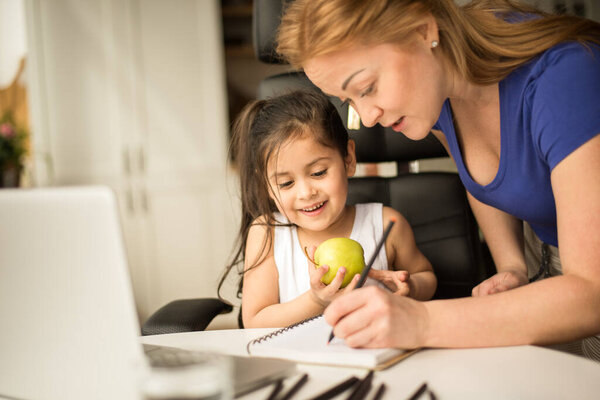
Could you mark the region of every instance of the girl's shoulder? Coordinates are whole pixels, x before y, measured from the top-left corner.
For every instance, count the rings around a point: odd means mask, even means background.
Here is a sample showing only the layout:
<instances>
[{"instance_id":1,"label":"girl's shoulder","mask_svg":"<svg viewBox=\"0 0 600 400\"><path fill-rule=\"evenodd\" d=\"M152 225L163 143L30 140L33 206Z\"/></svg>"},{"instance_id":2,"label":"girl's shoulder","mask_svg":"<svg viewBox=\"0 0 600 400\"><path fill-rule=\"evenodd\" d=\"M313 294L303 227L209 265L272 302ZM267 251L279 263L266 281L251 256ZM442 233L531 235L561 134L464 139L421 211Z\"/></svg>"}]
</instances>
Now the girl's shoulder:
<instances>
[{"instance_id":1,"label":"girl's shoulder","mask_svg":"<svg viewBox=\"0 0 600 400\"><path fill-rule=\"evenodd\" d=\"M385 224L387 224L390 220L394 219L397 221L406 221L406 218L400 212L395 209L391 207L387 206L384 205L382 209L382 215L384 223Z\"/></svg>"},{"instance_id":2,"label":"girl's shoulder","mask_svg":"<svg viewBox=\"0 0 600 400\"><path fill-rule=\"evenodd\" d=\"M359 218L359 215L364 215L372 213L380 213L383 223L383 227L387 226L390 220L395 219L400 225L407 223L406 219L400 212L393 208L385 205L381 203L359 203L355 205L357 218Z\"/></svg>"}]
</instances>

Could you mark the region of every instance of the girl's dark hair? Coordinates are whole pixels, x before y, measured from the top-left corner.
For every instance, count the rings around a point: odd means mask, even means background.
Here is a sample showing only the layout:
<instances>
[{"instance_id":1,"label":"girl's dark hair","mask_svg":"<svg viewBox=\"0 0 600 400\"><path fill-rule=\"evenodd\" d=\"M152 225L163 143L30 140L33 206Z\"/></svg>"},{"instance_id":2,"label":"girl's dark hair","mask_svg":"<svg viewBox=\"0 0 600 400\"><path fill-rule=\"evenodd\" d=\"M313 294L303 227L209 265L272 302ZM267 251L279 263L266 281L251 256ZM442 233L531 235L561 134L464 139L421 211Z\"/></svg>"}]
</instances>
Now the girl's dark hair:
<instances>
[{"instance_id":1,"label":"girl's dark hair","mask_svg":"<svg viewBox=\"0 0 600 400\"><path fill-rule=\"evenodd\" d=\"M315 90L298 90L263 100L252 101L244 108L234 122L232 139L230 145L230 154L236 162L239 171L241 204L241 223L233 255L218 285L218 296L222 299L220 292L222 285L233 268L237 266L240 279L236 297L241 298L246 245L249 229L254 224L261 224L271 227L278 225L274 218L273 213L278 210L269 195L269 184L267 176L267 166L270 159L277 154L280 147L288 140L310 135L322 145L338 150L344 160L347 155L348 134L336 109L325 95ZM256 260L248 260L252 263L246 270L253 268L264 260L273 242L272 229L268 229L260 254Z\"/></svg>"}]
</instances>

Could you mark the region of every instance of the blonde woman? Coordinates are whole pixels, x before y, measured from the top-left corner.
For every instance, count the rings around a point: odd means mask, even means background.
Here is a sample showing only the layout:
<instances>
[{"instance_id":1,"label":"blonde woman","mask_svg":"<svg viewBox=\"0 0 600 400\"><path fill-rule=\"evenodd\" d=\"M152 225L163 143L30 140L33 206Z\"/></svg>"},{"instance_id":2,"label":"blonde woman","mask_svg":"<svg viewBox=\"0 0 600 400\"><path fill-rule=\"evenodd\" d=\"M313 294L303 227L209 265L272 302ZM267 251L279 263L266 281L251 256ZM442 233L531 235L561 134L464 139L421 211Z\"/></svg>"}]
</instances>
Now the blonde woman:
<instances>
[{"instance_id":1,"label":"blonde woman","mask_svg":"<svg viewBox=\"0 0 600 400\"><path fill-rule=\"evenodd\" d=\"M366 127L378 123L417 141L432 131L453 158L495 262L498 273L474 288L472 298L424 302L393 296L374 287L353 291L334 300L325 312L326 320L334 326L335 336L342 337L352 346L377 347L468 347L537 344L543 345L574 342L570 351L600 360L600 306L600 24L572 16L553 16L507 1L476 1L459 8L452 0L295 0L286 9L278 34L278 51L293 65L303 68L310 80L326 93L343 99L358 111Z\"/></svg>"}]
</instances>

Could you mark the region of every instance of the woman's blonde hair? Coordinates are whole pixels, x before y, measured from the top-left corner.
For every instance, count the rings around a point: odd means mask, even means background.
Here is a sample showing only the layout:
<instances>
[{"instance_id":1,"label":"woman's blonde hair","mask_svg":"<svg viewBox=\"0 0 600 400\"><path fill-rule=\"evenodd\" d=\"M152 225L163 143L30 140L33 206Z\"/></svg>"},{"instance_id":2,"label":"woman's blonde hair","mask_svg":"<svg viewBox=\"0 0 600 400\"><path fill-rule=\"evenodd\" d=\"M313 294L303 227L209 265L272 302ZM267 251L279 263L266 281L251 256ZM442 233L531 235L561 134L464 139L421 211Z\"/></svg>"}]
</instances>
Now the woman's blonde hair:
<instances>
[{"instance_id":1,"label":"woman's blonde hair","mask_svg":"<svg viewBox=\"0 0 600 400\"><path fill-rule=\"evenodd\" d=\"M309 59L357 44L373 45L385 43L402 43L411 39L425 17L432 14L437 23L439 32L439 49L462 76L477 84L491 84L501 80L517 67L543 51L561 42L570 40L600 44L600 24L580 17L548 14L510 0L475 0L461 7L451 0L295 0L289 4L284 13L277 37L277 52L295 67L301 67Z\"/></svg>"}]
</instances>

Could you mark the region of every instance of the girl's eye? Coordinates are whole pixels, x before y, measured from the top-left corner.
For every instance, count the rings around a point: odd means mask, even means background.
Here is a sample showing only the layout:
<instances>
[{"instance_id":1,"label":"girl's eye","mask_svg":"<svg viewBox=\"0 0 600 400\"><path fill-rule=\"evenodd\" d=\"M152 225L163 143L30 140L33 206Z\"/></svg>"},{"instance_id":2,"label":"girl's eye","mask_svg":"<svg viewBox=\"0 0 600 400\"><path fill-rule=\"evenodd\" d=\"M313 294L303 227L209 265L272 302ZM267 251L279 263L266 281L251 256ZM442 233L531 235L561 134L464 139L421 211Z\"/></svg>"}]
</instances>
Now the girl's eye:
<instances>
[{"instance_id":1,"label":"girl's eye","mask_svg":"<svg viewBox=\"0 0 600 400\"><path fill-rule=\"evenodd\" d=\"M327 169L326 169L319 171L312 174L314 176L319 177L325 175L327 171Z\"/></svg>"},{"instance_id":2,"label":"girl's eye","mask_svg":"<svg viewBox=\"0 0 600 400\"><path fill-rule=\"evenodd\" d=\"M284 189L292 185L293 181L288 181L278 184L278 186L280 189Z\"/></svg>"}]
</instances>

